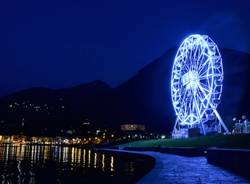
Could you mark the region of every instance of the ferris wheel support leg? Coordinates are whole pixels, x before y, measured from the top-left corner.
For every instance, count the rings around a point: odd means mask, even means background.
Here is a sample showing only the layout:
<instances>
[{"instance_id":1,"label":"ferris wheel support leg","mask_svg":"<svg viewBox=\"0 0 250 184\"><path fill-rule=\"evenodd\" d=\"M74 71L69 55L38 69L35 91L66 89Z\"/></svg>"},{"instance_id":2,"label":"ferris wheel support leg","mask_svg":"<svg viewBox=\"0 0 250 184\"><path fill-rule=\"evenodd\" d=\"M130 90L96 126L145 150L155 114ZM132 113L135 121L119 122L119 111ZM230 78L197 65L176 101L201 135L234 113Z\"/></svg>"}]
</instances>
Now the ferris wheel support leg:
<instances>
[{"instance_id":1,"label":"ferris wheel support leg","mask_svg":"<svg viewBox=\"0 0 250 184\"><path fill-rule=\"evenodd\" d=\"M177 128L178 119L179 118L177 118L174 125L173 132L174 132L177 130L176 126Z\"/></svg>"},{"instance_id":2,"label":"ferris wheel support leg","mask_svg":"<svg viewBox=\"0 0 250 184\"><path fill-rule=\"evenodd\" d=\"M206 131L203 123L201 123L202 130L204 135L206 135Z\"/></svg>"},{"instance_id":3,"label":"ferris wheel support leg","mask_svg":"<svg viewBox=\"0 0 250 184\"><path fill-rule=\"evenodd\" d=\"M214 110L213 110L215 114L219 121L219 122L222 126L227 134L229 133L229 131L225 124L224 123L221 117L215 108Z\"/></svg>"}]
</instances>

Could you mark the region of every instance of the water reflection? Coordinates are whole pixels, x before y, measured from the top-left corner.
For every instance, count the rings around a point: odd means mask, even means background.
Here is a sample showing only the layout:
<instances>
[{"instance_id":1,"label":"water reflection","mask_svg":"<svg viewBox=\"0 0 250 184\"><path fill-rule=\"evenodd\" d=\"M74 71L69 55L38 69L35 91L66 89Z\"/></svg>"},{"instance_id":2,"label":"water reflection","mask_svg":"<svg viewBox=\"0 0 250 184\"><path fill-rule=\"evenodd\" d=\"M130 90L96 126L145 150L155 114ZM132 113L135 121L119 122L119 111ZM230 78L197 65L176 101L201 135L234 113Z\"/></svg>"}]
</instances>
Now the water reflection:
<instances>
[{"instance_id":1,"label":"water reflection","mask_svg":"<svg viewBox=\"0 0 250 184\"><path fill-rule=\"evenodd\" d=\"M96 152L93 150L75 147L67 147L51 145L36 145L14 144L4 144L0 146L0 180L3 183L45 183L49 177L50 183L69 183L74 180L77 184L79 182L88 183L100 183L94 180L106 181L104 180L108 178L108 182L111 178L118 177L125 177L134 175L135 169L135 162L132 160L123 160L115 155L100 153ZM90 181L91 176L91 182Z\"/></svg>"},{"instance_id":2,"label":"water reflection","mask_svg":"<svg viewBox=\"0 0 250 184\"><path fill-rule=\"evenodd\" d=\"M106 155L102 154L102 170L105 171L105 156Z\"/></svg>"},{"instance_id":3,"label":"water reflection","mask_svg":"<svg viewBox=\"0 0 250 184\"><path fill-rule=\"evenodd\" d=\"M97 153L95 153L94 156L94 168L98 167L97 166Z\"/></svg>"}]
</instances>

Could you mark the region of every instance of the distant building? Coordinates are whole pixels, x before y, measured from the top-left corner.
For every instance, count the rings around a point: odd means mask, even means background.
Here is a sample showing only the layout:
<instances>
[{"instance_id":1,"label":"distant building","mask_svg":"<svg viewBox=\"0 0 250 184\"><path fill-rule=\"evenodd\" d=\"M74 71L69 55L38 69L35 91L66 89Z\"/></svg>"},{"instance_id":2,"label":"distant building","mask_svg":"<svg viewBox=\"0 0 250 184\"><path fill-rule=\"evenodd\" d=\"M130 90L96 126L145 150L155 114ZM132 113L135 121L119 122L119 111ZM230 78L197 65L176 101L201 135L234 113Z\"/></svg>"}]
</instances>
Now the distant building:
<instances>
[{"instance_id":1,"label":"distant building","mask_svg":"<svg viewBox=\"0 0 250 184\"><path fill-rule=\"evenodd\" d=\"M128 131L146 131L145 125L141 124L122 124L121 126L120 124L121 131L127 132Z\"/></svg>"},{"instance_id":2,"label":"distant building","mask_svg":"<svg viewBox=\"0 0 250 184\"><path fill-rule=\"evenodd\" d=\"M176 130L172 133L172 137L173 139L184 138L188 138L188 129L179 129L181 130Z\"/></svg>"},{"instance_id":3,"label":"distant building","mask_svg":"<svg viewBox=\"0 0 250 184\"><path fill-rule=\"evenodd\" d=\"M233 131L232 129L232 134L249 134L250 132L250 121L247 121L249 120L245 117L247 116L242 116L242 119L241 120L237 120L235 117L233 120L235 122L234 127Z\"/></svg>"}]
</instances>

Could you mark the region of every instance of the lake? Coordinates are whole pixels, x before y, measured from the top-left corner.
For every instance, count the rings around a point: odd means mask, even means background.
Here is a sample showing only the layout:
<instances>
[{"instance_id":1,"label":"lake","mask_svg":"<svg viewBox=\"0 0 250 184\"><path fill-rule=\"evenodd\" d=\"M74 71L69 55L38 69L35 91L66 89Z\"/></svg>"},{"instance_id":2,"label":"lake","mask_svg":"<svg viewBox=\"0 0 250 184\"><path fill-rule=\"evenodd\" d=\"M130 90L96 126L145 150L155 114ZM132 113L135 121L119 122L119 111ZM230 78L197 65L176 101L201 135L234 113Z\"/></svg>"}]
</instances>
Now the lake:
<instances>
[{"instance_id":1,"label":"lake","mask_svg":"<svg viewBox=\"0 0 250 184\"><path fill-rule=\"evenodd\" d=\"M152 160L139 156L124 154L118 154L106 152L101 152L90 149L75 147L48 145L37 145L15 144L4 144L0 146L0 179L2 183L60 183L117 183L121 184L130 183L134 183L146 173L153 165Z\"/></svg>"}]
</instances>

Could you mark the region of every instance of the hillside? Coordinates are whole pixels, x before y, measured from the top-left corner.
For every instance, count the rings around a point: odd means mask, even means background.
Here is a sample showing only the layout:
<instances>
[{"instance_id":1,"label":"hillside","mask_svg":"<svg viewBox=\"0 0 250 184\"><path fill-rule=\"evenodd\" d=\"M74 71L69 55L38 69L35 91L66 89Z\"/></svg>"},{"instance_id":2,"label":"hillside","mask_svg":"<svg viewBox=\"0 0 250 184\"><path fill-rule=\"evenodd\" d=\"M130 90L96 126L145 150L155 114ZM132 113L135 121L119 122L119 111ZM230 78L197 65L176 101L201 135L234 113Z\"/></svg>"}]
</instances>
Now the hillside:
<instances>
[{"instance_id":1,"label":"hillside","mask_svg":"<svg viewBox=\"0 0 250 184\"><path fill-rule=\"evenodd\" d=\"M127 81L114 88L101 81L96 81L71 88L60 89L34 88L25 90L0 98L0 131L5 132L18 132L23 129L28 132L34 131L55 134L59 133L63 129L67 129L72 128L79 129L84 121L91 121L93 127L103 127L112 128L118 130L121 123L136 123L145 124L148 130L169 133L172 129L175 118L172 105L170 91L170 85L171 71L176 49L172 49L142 69ZM250 87L250 80L248 72L250 69L250 54L228 49L221 49L221 54L223 59L224 71L224 85L221 103L218 107L219 112L227 124L231 127L232 118L243 114L250 115L249 108L250 100L250 96L248 92ZM20 126L24 122L24 127Z\"/></svg>"}]
</instances>

